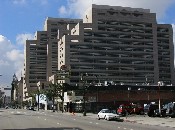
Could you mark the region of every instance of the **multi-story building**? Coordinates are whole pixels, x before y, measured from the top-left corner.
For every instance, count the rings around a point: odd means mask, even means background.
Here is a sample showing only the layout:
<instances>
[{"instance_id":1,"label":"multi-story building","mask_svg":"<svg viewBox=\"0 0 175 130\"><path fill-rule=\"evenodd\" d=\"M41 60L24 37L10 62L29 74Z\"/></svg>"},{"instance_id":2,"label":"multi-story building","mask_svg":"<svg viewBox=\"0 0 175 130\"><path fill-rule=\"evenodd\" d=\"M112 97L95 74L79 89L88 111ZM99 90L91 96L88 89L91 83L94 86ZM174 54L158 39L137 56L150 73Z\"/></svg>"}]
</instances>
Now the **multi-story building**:
<instances>
[{"instance_id":1,"label":"multi-story building","mask_svg":"<svg viewBox=\"0 0 175 130\"><path fill-rule=\"evenodd\" d=\"M47 79L48 81L49 77L56 73L58 69L58 41L63 35L67 35L69 34L71 29L80 21L83 21L79 19L75 19L57 18L50 18L50 17L46 19L44 27L44 31L46 31L48 36L47 36L48 38L47 43L48 41L47 48Z\"/></svg>"},{"instance_id":2,"label":"multi-story building","mask_svg":"<svg viewBox=\"0 0 175 130\"><path fill-rule=\"evenodd\" d=\"M44 29L44 31L38 31L36 32L34 40L26 40L25 55L24 72L24 76L23 89L24 89L23 93L24 97L27 97L29 92L37 89L37 83L40 81L48 81L49 77L56 73L58 69L58 42L59 38L63 35L68 35L70 31L74 26L76 24L81 20L77 19L71 19L51 18L47 18L45 22Z\"/></svg>"},{"instance_id":3,"label":"multi-story building","mask_svg":"<svg viewBox=\"0 0 175 130\"><path fill-rule=\"evenodd\" d=\"M158 60L159 76L159 81L162 81L167 84L174 84L173 69L174 71L174 54L173 37L173 32L172 27L171 25L163 24L158 24L157 27L157 40L158 56Z\"/></svg>"},{"instance_id":4,"label":"multi-story building","mask_svg":"<svg viewBox=\"0 0 175 130\"><path fill-rule=\"evenodd\" d=\"M153 85L157 85L158 81L162 81L166 84L174 84L174 74L173 70L174 66L174 58L173 35L172 26L164 24L158 24L156 20L156 13L150 13L149 9L134 8L113 6L101 5L92 5L92 7L88 9L83 20L83 22L79 22L71 31L71 35L64 35L60 41L59 40L58 49L59 54L58 61L58 65L59 67L63 65L71 66L71 77L64 82L68 82L72 85L76 85L80 83L81 77L82 74L86 74L86 79L88 83L93 83L97 80L101 82L108 82L116 84L126 84L141 85L147 83Z\"/></svg>"},{"instance_id":5,"label":"multi-story building","mask_svg":"<svg viewBox=\"0 0 175 130\"><path fill-rule=\"evenodd\" d=\"M47 32L45 31L37 31L35 35L35 39L33 40L27 40L26 42L25 55L24 72L24 80L23 84L24 88L24 97L29 95L25 92L35 90L37 85L38 81L46 81L47 77L47 45L48 41Z\"/></svg>"},{"instance_id":6,"label":"multi-story building","mask_svg":"<svg viewBox=\"0 0 175 130\"><path fill-rule=\"evenodd\" d=\"M28 96L28 92L37 88L37 84L40 80L42 82L49 81L49 77L53 75L64 65L71 67L71 78L58 82L66 82L71 84L69 85L79 85L82 75L85 75L84 79L89 83L99 82L103 83L108 82L114 84L121 84L140 85L144 84L157 85L158 81L162 81L166 84L175 84L173 79L174 77L174 58L173 35L172 26L168 24L158 24L156 20L156 13L151 13L149 9L101 5L92 5L92 7L88 9L83 20L79 19L49 18L46 19L43 31L37 31L34 40L27 40L26 44L24 70L25 72L23 86L24 91L23 92L24 97Z\"/></svg>"}]
</instances>

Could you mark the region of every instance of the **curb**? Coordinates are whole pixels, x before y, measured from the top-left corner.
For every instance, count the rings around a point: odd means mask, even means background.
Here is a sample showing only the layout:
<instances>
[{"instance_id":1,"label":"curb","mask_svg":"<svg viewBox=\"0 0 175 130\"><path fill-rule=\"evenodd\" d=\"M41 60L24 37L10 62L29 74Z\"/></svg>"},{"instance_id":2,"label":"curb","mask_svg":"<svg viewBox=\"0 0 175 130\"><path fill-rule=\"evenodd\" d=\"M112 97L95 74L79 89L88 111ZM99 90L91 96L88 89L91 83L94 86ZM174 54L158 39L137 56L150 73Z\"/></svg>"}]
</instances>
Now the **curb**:
<instances>
[{"instance_id":1,"label":"curb","mask_svg":"<svg viewBox=\"0 0 175 130\"><path fill-rule=\"evenodd\" d=\"M137 121L125 120L123 121L125 122L136 123L137 123Z\"/></svg>"}]
</instances>

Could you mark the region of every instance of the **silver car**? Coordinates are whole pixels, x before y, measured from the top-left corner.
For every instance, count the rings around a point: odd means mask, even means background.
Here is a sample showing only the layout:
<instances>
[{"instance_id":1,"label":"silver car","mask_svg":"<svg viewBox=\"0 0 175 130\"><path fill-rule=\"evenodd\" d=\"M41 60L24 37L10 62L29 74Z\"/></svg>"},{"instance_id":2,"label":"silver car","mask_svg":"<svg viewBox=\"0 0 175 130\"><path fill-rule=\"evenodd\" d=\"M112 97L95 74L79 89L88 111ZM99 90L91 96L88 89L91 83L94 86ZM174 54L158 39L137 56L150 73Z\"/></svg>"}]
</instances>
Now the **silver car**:
<instances>
[{"instance_id":1,"label":"silver car","mask_svg":"<svg viewBox=\"0 0 175 130\"><path fill-rule=\"evenodd\" d=\"M117 112L115 110L103 109L98 113L98 119L101 120L99 119L104 119L110 121L108 120L113 120L119 118L119 115L115 113Z\"/></svg>"}]
</instances>

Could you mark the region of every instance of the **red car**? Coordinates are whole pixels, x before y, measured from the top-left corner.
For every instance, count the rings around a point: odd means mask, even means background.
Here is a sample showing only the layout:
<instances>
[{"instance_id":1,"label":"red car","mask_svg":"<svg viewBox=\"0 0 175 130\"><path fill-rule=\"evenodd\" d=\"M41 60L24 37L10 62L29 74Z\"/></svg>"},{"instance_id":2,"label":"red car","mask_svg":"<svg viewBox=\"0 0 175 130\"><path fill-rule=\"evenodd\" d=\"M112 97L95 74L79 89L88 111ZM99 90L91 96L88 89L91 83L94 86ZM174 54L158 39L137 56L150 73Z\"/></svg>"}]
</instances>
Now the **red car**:
<instances>
[{"instance_id":1,"label":"red car","mask_svg":"<svg viewBox=\"0 0 175 130\"><path fill-rule=\"evenodd\" d=\"M144 114L144 107L143 107L139 104L134 104L130 103L132 104L121 104L118 109L117 112L119 115L134 114Z\"/></svg>"}]
</instances>

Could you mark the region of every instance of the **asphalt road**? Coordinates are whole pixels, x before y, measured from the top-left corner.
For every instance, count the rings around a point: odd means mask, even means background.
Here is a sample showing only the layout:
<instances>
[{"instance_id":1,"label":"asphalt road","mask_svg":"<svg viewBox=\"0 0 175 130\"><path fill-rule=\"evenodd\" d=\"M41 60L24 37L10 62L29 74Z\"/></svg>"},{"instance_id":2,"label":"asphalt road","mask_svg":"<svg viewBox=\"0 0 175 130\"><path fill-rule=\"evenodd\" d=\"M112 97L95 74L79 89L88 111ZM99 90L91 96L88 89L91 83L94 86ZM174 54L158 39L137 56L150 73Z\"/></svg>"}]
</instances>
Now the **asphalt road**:
<instances>
[{"instance_id":1,"label":"asphalt road","mask_svg":"<svg viewBox=\"0 0 175 130\"><path fill-rule=\"evenodd\" d=\"M102 120L98 120L94 118L90 118L81 116L73 116L70 114L55 113L38 111L34 111L17 109L0 109L0 130L165 130L165 127L155 126L126 122L110 121ZM166 128L166 130L174 130L174 128Z\"/></svg>"}]
</instances>

